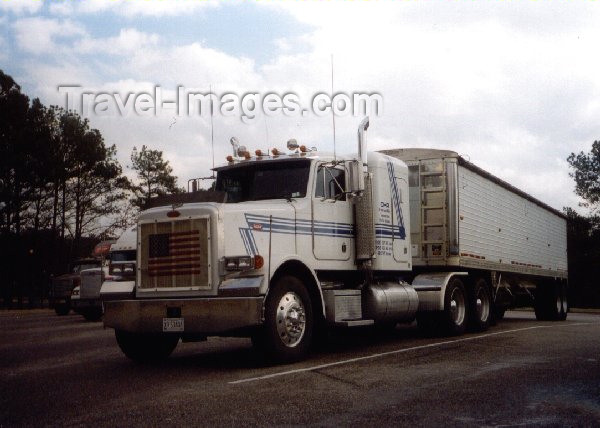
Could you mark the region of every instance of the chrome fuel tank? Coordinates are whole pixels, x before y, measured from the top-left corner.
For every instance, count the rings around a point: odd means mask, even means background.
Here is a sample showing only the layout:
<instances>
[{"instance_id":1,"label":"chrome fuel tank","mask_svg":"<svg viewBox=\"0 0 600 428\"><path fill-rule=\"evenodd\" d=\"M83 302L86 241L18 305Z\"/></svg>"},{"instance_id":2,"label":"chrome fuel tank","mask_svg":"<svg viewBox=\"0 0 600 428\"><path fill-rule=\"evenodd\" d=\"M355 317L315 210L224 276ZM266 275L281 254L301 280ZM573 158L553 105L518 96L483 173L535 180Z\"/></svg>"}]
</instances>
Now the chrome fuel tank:
<instances>
[{"instance_id":1,"label":"chrome fuel tank","mask_svg":"<svg viewBox=\"0 0 600 428\"><path fill-rule=\"evenodd\" d=\"M368 285L362 291L362 306L363 318L372 319L378 322L386 322L390 321L407 322L414 320L418 307L418 296L415 290L407 283L382 282Z\"/></svg>"}]
</instances>

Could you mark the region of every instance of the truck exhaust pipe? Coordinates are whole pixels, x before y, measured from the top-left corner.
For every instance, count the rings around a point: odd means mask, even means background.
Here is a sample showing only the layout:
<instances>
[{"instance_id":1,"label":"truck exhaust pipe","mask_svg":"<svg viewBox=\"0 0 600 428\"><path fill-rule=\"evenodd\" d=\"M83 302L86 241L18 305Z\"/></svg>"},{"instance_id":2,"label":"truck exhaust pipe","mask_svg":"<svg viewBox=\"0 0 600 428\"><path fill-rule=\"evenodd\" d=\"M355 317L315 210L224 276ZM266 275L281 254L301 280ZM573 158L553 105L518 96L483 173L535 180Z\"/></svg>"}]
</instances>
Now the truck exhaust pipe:
<instances>
[{"instance_id":1,"label":"truck exhaust pipe","mask_svg":"<svg viewBox=\"0 0 600 428\"><path fill-rule=\"evenodd\" d=\"M365 133L369 126L369 117L365 117L361 122L358 129L358 165L358 186L359 193L356 199L355 206L355 215L356 237L355 242L357 263L369 272L370 263L375 253L375 231L373 219L372 185L368 170L366 143L366 135Z\"/></svg>"},{"instance_id":2,"label":"truck exhaust pipe","mask_svg":"<svg viewBox=\"0 0 600 428\"><path fill-rule=\"evenodd\" d=\"M358 128L358 159L360 163L359 167L358 182L358 190L362 192L365 188L365 174L367 174L368 168L367 159L366 136L366 132L369 126L369 118L367 115L361 122Z\"/></svg>"}]
</instances>

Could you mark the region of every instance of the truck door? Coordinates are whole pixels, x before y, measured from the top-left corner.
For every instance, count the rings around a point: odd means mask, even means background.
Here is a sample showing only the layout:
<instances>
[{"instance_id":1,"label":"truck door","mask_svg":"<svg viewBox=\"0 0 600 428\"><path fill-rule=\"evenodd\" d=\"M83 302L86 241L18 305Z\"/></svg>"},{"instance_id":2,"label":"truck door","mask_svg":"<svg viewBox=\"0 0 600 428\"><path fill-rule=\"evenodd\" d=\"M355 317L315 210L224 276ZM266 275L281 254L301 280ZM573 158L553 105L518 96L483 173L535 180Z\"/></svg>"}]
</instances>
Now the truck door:
<instances>
[{"instance_id":1,"label":"truck door","mask_svg":"<svg viewBox=\"0 0 600 428\"><path fill-rule=\"evenodd\" d=\"M347 172L343 165L332 166L331 164L320 163L316 165L313 196L312 201L312 230L313 252L316 259L327 260L349 260L353 251L353 245L351 241L353 235L352 208L351 203L347 200L346 189L346 182Z\"/></svg>"}]
</instances>

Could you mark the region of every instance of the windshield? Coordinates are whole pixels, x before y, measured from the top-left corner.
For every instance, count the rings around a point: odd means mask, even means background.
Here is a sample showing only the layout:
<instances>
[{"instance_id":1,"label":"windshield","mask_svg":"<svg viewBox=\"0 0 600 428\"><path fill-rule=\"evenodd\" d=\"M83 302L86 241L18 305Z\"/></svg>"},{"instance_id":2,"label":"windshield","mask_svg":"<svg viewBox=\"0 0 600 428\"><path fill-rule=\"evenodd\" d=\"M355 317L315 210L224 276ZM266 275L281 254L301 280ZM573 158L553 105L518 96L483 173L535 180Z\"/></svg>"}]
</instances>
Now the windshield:
<instances>
[{"instance_id":1,"label":"windshield","mask_svg":"<svg viewBox=\"0 0 600 428\"><path fill-rule=\"evenodd\" d=\"M310 166L310 160L294 160L290 161L256 163L248 164L218 171L216 190L226 192L226 203L273 199L294 198L302 198L306 195Z\"/></svg>"},{"instance_id":2,"label":"windshield","mask_svg":"<svg viewBox=\"0 0 600 428\"><path fill-rule=\"evenodd\" d=\"M125 250L123 251L112 251L110 254L110 260L113 262L118 262L135 261L136 259L136 250Z\"/></svg>"},{"instance_id":3,"label":"windshield","mask_svg":"<svg viewBox=\"0 0 600 428\"><path fill-rule=\"evenodd\" d=\"M100 262L99 262L95 264L90 263L82 264L78 264L73 267L72 273L77 273L83 270L100 267Z\"/></svg>"}]
</instances>

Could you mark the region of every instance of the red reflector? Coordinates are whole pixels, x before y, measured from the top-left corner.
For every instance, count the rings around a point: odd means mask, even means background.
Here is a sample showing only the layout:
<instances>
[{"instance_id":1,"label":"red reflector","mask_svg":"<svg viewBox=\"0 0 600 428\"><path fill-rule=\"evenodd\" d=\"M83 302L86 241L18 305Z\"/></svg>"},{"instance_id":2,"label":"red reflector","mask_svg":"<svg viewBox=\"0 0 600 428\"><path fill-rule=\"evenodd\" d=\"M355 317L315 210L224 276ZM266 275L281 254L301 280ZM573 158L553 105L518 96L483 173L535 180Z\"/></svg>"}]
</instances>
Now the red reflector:
<instances>
[{"instance_id":1,"label":"red reflector","mask_svg":"<svg viewBox=\"0 0 600 428\"><path fill-rule=\"evenodd\" d=\"M180 212L175 210L171 211L170 210L167 214L167 216L171 218L178 217L180 216Z\"/></svg>"},{"instance_id":2,"label":"red reflector","mask_svg":"<svg viewBox=\"0 0 600 428\"><path fill-rule=\"evenodd\" d=\"M255 255L254 258L254 267L255 269L259 269L263 267L264 265L264 261L263 257L259 255Z\"/></svg>"}]
</instances>

